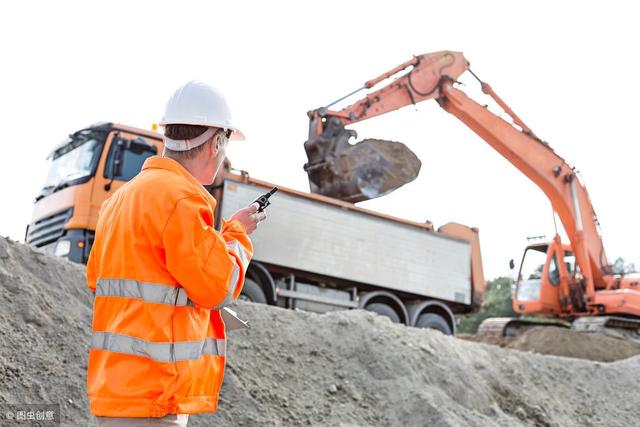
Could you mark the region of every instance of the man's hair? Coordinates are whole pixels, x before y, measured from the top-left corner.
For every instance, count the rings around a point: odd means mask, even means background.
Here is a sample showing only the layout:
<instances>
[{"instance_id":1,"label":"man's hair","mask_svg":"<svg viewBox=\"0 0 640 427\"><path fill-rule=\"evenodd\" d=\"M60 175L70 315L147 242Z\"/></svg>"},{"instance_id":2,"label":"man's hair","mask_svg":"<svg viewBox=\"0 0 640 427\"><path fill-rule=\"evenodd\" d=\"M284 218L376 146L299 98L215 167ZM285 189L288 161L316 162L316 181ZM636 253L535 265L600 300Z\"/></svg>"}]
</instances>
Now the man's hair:
<instances>
[{"instance_id":1,"label":"man's hair","mask_svg":"<svg viewBox=\"0 0 640 427\"><path fill-rule=\"evenodd\" d=\"M208 129L206 126L179 124L170 124L166 125L164 134L171 139L178 140L182 140L195 138L203 134ZM165 156L181 160L186 160L195 158L204 150L206 146L211 143L211 138L209 141L199 146L186 151L179 151L171 150L166 147L164 149Z\"/></svg>"}]
</instances>

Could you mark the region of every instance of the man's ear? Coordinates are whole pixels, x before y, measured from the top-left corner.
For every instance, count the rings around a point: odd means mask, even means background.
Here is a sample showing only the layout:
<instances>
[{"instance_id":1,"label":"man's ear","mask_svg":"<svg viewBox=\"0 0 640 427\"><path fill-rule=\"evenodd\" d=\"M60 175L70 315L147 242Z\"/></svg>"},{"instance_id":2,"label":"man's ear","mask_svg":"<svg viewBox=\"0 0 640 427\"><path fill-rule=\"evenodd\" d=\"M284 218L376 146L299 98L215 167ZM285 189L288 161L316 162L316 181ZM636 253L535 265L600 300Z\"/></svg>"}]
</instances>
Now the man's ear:
<instances>
[{"instance_id":1,"label":"man's ear","mask_svg":"<svg viewBox=\"0 0 640 427\"><path fill-rule=\"evenodd\" d=\"M210 142L210 153L213 157L217 156L220 147L218 146L220 145L218 136L216 135L215 135Z\"/></svg>"}]
</instances>

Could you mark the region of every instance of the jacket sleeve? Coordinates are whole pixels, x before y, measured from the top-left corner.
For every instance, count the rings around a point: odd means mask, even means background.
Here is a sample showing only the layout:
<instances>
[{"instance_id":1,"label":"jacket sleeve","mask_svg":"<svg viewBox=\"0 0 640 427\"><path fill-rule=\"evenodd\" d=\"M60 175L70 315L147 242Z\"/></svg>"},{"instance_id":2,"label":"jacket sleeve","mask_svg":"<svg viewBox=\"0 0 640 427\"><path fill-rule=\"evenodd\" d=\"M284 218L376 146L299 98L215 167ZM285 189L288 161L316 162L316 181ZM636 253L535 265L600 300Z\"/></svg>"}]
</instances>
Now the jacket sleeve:
<instances>
[{"instance_id":1,"label":"jacket sleeve","mask_svg":"<svg viewBox=\"0 0 640 427\"><path fill-rule=\"evenodd\" d=\"M200 307L219 309L232 300L237 288L241 288L244 278L244 270L239 262L240 257L228 246L223 234L214 229L213 211L209 203L198 194L178 200L161 236L165 252L166 265L169 272L185 290L192 301Z\"/></svg>"},{"instance_id":2,"label":"jacket sleeve","mask_svg":"<svg viewBox=\"0 0 640 427\"><path fill-rule=\"evenodd\" d=\"M86 269L87 281L88 287L93 294L96 290L96 270L95 265L96 261L95 259L97 250L95 249L90 252L90 253Z\"/></svg>"},{"instance_id":3,"label":"jacket sleeve","mask_svg":"<svg viewBox=\"0 0 640 427\"><path fill-rule=\"evenodd\" d=\"M253 246L248 236L245 231L244 227L238 220L233 220L228 222L223 219L222 222L221 232L228 248L230 252L236 259L237 263L242 271L242 280L239 281L234 291L230 295L233 301L237 300L241 292L244 282L244 277L253 254ZM232 301L226 301L226 305Z\"/></svg>"},{"instance_id":4,"label":"jacket sleeve","mask_svg":"<svg viewBox=\"0 0 640 427\"><path fill-rule=\"evenodd\" d=\"M100 256L100 234L97 230L102 228L100 218L103 218L103 213L111 197L110 197L104 201L100 208L98 216L98 223L96 229L97 236L95 236L94 243L87 262L86 271L88 287L91 292L95 294L96 290L98 277L97 276L98 259Z\"/></svg>"}]
</instances>

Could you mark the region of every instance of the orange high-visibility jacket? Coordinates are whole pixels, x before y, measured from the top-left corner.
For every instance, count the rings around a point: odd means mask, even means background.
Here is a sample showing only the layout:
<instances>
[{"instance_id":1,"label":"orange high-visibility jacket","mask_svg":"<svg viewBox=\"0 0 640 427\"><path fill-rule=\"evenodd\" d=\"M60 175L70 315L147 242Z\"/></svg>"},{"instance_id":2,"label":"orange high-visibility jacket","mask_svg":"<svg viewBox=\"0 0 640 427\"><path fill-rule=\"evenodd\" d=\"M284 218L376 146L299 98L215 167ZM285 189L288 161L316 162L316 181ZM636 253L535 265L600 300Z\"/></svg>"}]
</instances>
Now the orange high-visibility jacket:
<instances>
[{"instance_id":1,"label":"orange high-visibility jacket","mask_svg":"<svg viewBox=\"0 0 640 427\"><path fill-rule=\"evenodd\" d=\"M167 158L153 157L147 159L140 174L117 191L103 204L87 269L88 286L95 293L91 345L88 368L88 390L91 413L97 416L130 417L159 417L169 414L215 412L224 371L226 342L224 325L219 309L239 297L253 246L239 221L222 222L221 232L214 230L215 200L193 176L177 162Z\"/></svg>"}]
</instances>

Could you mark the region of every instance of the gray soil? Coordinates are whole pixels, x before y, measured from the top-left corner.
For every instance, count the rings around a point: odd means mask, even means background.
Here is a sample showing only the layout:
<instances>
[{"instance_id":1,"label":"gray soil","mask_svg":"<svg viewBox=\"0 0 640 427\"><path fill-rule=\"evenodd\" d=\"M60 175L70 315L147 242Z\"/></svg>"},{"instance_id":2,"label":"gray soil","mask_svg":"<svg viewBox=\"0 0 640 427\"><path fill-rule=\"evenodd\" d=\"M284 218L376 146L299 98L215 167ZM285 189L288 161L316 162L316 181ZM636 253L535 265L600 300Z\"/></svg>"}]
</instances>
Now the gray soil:
<instances>
[{"instance_id":1,"label":"gray soil","mask_svg":"<svg viewBox=\"0 0 640 427\"><path fill-rule=\"evenodd\" d=\"M545 354L607 362L625 359L640 354L640 343L602 335L581 333L571 329L547 326L532 328L515 337L497 337L493 335L485 335L481 334L458 336L467 340L497 345L502 347Z\"/></svg>"},{"instance_id":2,"label":"gray soil","mask_svg":"<svg viewBox=\"0 0 640 427\"><path fill-rule=\"evenodd\" d=\"M253 324L251 330L230 333L227 370L218 413L191 416L189 426L228 425L262 426L318 425L477 426L634 426L640 418L640 394L636 391L640 378L640 355L610 363L605 363L517 351L445 336L435 331L414 329L391 323L387 318L359 310L338 312L323 315L285 310L261 305L241 304L236 309ZM60 402L63 412L63 425L75 426L94 425L89 413L85 387L92 299L86 287L83 267L33 251L22 245L0 238L0 402Z\"/></svg>"}]
</instances>

